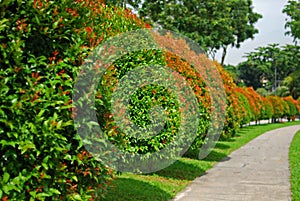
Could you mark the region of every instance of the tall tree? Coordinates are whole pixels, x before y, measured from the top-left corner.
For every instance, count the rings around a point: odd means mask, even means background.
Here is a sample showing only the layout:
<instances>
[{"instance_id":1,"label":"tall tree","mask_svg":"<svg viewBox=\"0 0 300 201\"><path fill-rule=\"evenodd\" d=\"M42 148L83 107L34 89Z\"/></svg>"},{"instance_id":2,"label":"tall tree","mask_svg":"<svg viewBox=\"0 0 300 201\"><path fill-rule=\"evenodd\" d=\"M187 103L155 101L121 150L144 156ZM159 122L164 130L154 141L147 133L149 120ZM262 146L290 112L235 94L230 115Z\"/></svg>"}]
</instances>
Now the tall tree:
<instances>
[{"instance_id":1,"label":"tall tree","mask_svg":"<svg viewBox=\"0 0 300 201\"><path fill-rule=\"evenodd\" d=\"M300 77L300 71L298 70L299 71L295 71L285 78L281 84L278 90L278 95L281 96L285 97L286 96L292 96L296 101L300 96L300 81L299 83Z\"/></svg>"},{"instance_id":2,"label":"tall tree","mask_svg":"<svg viewBox=\"0 0 300 201\"><path fill-rule=\"evenodd\" d=\"M244 86L244 85L240 77L240 75L239 71L238 66L228 65L223 65L224 70L232 77L235 83L239 86Z\"/></svg>"},{"instance_id":3,"label":"tall tree","mask_svg":"<svg viewBox=\"0 0 300 201\"><path fill-rule=\"evenodd\" d=\"M240 73L240 77L245 85L248 87L252 86L255 90L263 87L262 83L263 73L257 66L259 65L253 61L249 61L249 60L239 64L238 67Z\"/></svg>"},{"instance_id":4,"label":"tall tree","mask_svg":"<svg viewBox=\"0 0 300 201\"><path fill-rule=\"evenodd\" d=\"M286 32L286 33L292 36L293 36L295 44L298 41L296 40L300 40L300 0L289 0L287 4L285 6L283 10L283 13L287 14L289 18L286 19L286 22L285 27L290 29Z\"/></svg>"},{"instance_id":5,"label":"tall tree","mask_svg":"<svg viewBox=\"0 0 300 201\"><path fill-rule=\"evenodd\" d=\"M141 0L105 0L105 3L109 5L112 5L121 7L125 8L126 7L130 7L134 9L134 10L138 10L139 8L140 3L141 5Z\"/></svg>"},{"instance_id":6,"label":"tall tree","mask_svg":"<svg viewBox=\"0 0 300 201\"><path fill-rule=\"evenodd\" d=\"M258 31L253 25L263 16L253 11L252 0L230 0L226 1L222 0L167 0L163 1L145 0L142 4L142 8L139 12L140 16L144 17L153 21L155 26L179 32L196 41L214 58L215 51L223 48L223 54L221 63L223 63L226 55L227 46L232 46L239 47L241 43L250 38L253 38Z\"/></svg>"},{"instance_id":7,"label":"tall tree","mask_svg":"<svg viewBox=\"0 0 300 201\"><path fill-rule=\"evenodd\" d=\"M293 72L300 69L300 47L296 45L288 45L281 47L277 44L270 44L264 47L259 47L255 49L255 51L246 54L247 60L239 65L240 76L244 81L247 86L253 86L256 90L256 86L257 88L264 87L269 90L273 89L279 86L280 82L286 77ZM268 82L266 86L261 85L263 80L267 80Z\"/></svg>"}]
</instances>

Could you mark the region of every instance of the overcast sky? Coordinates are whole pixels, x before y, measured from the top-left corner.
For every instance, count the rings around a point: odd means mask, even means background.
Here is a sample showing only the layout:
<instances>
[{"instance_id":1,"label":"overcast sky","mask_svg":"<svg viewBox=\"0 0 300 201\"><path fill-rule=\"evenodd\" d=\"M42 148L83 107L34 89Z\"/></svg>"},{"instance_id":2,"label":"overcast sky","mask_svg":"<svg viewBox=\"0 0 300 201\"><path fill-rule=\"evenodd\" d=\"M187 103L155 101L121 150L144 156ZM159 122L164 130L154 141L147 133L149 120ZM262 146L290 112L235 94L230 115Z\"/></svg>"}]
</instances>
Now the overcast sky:
<instances>
[{"instance_id":1,"label":"overcast sky","mask_svg":"<svg viewBox=\"0 0 300 201\"><path fill-rule=\"evenodd\" d=\"M235 48L228 48L227 55L225 59L225 64L230 64L235 65L245 60L242 56L244 56L246 52L254 51L254 49L260 46L266 46L267 44L276 43L283 45L292 43L292 38L284 35L285 31L284 27L286 15L282 13L284 6L287 2L287 0L253 0L254 11L259 13L264 16L254 26L258 28L259 32L260 33L256 34L254 40L249 39L243 43L239 49ZM216 58L219 62L221 59L221 53L219 52Z\"/></svg>"}]
</instances>

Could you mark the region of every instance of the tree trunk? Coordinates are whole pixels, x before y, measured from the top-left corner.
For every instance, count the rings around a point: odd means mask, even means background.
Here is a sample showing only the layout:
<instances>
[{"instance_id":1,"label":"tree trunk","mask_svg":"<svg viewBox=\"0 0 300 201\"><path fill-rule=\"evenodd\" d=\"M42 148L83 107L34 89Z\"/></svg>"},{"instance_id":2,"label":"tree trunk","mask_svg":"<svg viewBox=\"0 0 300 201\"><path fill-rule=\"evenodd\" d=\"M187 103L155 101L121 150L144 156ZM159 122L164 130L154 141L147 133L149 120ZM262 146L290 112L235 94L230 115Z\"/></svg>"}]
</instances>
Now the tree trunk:
<instances>
[{"instance_id":1,"label":"tree trunk","mask_svg":"<svg viewBox=\"0 0 300 201\"><path fill-rule=\"evenodd\" d=\"M221 65L225 64L224 63L227 52L227 46L225 46L224 45L223 50L221 61Z\"/></svg>"}]
</instances>

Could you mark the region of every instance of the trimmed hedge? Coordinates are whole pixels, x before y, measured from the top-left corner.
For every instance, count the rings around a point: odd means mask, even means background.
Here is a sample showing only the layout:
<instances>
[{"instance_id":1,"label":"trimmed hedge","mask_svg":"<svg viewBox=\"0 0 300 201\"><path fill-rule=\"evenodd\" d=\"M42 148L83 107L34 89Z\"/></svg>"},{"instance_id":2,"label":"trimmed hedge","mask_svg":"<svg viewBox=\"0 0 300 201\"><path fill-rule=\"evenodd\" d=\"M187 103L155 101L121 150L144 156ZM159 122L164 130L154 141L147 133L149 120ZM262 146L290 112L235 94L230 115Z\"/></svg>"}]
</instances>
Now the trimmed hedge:
<instances>
[{"instance_id":1,"label":"trimmed hedge","mask_svg":"<svg viewBox=\"0 0 300 201\"><path fill-rule=\"evenodd\" d=\"M134 15L130 11L106 6L100 1L85 0L31 1L23 1L11 0L0 3L1 16L0 25L0 126L0 198L8 200L93 200L102 195L113 176L113 170L105 166L91 156L85 149L74 128L72 116L72 89L81 64L90 51L103 40L118 33L145 27L147 26Z\"/></svg>"},{"instance_id":2,"label":"trimmed hedge","mask_svg":"<svg viewBox=\"0 0 300 201\"><path fill-rule=\"evenodd\" d=\"M72 99L74 83L84 60L95 47L112 36L120 33L141 28L150 28L127 9L105 6L102 1L85 0L31 1L8 0L0 3L1 14L0 27L0 136L0 197L4 200L95 200L102 196L114 175L115 171L96 160L85 148L74 127ZM130 153L149 154L165 147L172 142L181 123L179 105L174 95L164 87L155 85L147 85L134 92L129 103L129 111L131 119L136 125L145 126L151 123L149 113L154 106L161 105L167 115L168 120L159 135L143 140L127 135L118 128L110 111L112 105L110 101L116 85L127 73L138 66L147 65L164 65L177 72L184 78L194 93L199 104L198 110L200 114L196 137L190 149L198 149L203 144L213 117L210 95L218 92L209 89L202 76L208 76L205 72L197 72L195 68L175 53L161 51L145 50L127 54L114 62L101 79L98 90L95 94L98 120L108 139L120 148ZM250 88L238 88L232 79L216 61L215 63L224 83L227 107L222 107L226 118L222 134L224 139L234 136L239 127L252 121L258 121L263 119L288 117L293 120L300 111L300 100L296 101L290 97L282 98L271 96L264 98ZM211 65L203 55L196 58L203 67ZM186 42L176 41L178 52L186 46ZM167 45L173 40L159 41ZM215 73L209 81L214 82ZM183 133L189 138L190 133ZM159 126L161 122L155 122Z\"/></svg>"}]
</instances>

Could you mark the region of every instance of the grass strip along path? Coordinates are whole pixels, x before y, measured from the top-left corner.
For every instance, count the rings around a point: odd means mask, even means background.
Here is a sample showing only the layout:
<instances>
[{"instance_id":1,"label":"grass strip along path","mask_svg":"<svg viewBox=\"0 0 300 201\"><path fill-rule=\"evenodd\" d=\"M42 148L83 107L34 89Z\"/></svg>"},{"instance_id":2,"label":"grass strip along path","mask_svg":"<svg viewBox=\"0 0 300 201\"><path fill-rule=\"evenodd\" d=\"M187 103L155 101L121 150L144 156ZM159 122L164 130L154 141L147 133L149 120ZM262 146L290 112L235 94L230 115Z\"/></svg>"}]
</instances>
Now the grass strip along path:
<instances>
[{"instance_id":1,"label":"grass strip along path","mask_svg":"<svg viewBox=\"0 0 300 201\"><path fill-rule=\"evenodd\" d=\"M167 168L151 174L139 175L125 173L120 175L117 179L113 181L112 185L109 189L104 201L111 201L115 200L122 201L136 201L169 200L175 197L177 193L181 191L192 181L203 174L209 169L213 167L213 165L228 155L233 151L239 148L258 136L268 131L282 127L300 124L300 122L291 122L287 123L267 124L263 125L251 126L243 128L238 132L236 136L228 141L219 141L216 146L206 159L200 160L183 157Z\"/></svg>"},{"instance_id":2,"label":"grass strip along path","mask_svg":"<svg viewBox=\"0 0 300 201\"><path fill-rule=\"evenodd\" d=\"M290 147L289 157L290 163L291 178L290 181L291 181L292 199L294 201L299 201L300 199L300 131L298 131L294 137Z\"/></svg>"}]
</instances>

